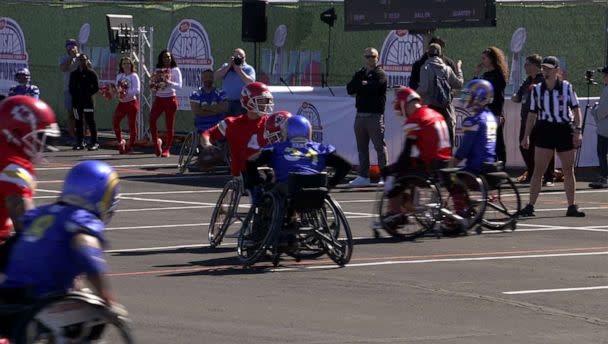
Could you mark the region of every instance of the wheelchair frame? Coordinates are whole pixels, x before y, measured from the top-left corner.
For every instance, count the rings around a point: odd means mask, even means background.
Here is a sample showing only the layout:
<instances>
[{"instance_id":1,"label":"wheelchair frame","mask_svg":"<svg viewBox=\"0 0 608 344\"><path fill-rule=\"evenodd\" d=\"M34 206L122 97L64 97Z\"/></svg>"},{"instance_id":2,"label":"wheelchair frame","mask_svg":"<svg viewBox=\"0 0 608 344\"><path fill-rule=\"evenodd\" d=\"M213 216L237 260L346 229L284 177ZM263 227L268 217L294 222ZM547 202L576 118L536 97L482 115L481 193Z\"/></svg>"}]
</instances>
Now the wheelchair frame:
<instances>
[{"instance_id":1,"label":"wheelchair frame","mask_svg":"<svg viewBox=\"0 0 608 344\"><path fill-rule=\"evenodd\" d=\"M63 294L55 294L42 299L38 302L30 305L0 305L0 310L7 310L16 316L15 325L11 338L11 343L24 344L34 343L32 335L48 334L55 339L54 343L65 343L56 339L65 338L65 331L71 330L69 342L88 340L95 326L104 325L111 325L118 331L123 343L135 343L129 324L130 320L124 316L116 313L100 298L90 293L82 292L70 292ZM83 317L94 317L97 321L84 327L83 323L87 323L87 320L83 321ZM47 331L41 333L41 326ZM90 323L93 319L87 319ZM79 337L74 337L77 333Z\"/></svg>"},{"instance_id":2,"label":"wheelchair frame","mask_svg":"<svg viewBox=\"0 0 608 344\"><path fill-rule=\"evenodd\" d=\"M190 165L194 156L199 154L200 138L200 133L195 129L187 134L180 148L180 152L177 166L178 170L178 174L184 174ZM230 169L230 154L228 144L220 142L222 143L218 147L223 150L224 156L224 161Z\"/></svg>"}]
</instances>

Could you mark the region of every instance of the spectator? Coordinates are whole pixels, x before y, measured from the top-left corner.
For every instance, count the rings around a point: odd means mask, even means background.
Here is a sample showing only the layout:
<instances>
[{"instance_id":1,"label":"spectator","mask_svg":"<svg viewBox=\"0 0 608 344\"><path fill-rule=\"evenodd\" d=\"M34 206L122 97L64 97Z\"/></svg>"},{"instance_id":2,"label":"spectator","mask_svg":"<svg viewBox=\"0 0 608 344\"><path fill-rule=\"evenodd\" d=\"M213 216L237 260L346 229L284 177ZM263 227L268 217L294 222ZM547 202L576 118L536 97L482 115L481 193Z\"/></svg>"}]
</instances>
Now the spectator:
<instances>
[{"instance_id":1,"label":"spectator","mask_svg":"<svg viewBox=\"0 0 608 344\"><path fill-rule=\"evenodd\" d=\"M608 65L600 69L597 70L603 74L604 88L598 104L592 111L592 116L594 117L597 127L597 153L600 166L600 176L598 181L590 183L589 186L593 188L608 188L608 163L607 159L608 151Z\"/></svg>"},{"instance_id":2,"label":"spectator","mask_svg":"<svg viewBox=\"0 0 608 344\"><path fill-rule=\"evenodd\" d=\"M67 125L68 133L71 137L75 137L75 118L73 112L72 98L69 89L70 74L78 68L79 64L77 60L79 53L78 45L74 39L68 39L65 44L67 55L62 57L60 60L59 69L63 72L64 92L64 106L67 112Z\"/></svg>"},{"instance_id":3,"label":"spectator","mask_svg":"<svg viewBox=\"0 0 608 344\"><path fill-rule=\"evenodd\" d=\"M585 213L579 211L575 201L575 183L574 166L576 151L582 142L582 120L578 100L572 86L569 82L558 77L559 71L559 60L553 56L544 57L541 65L544 78L544 82L536 85L533 89L530 96L530 111L528 115L524 137L520 144L528 150L530 146L530 135L534 127L536 131L535 164L530 186L530 197L529 204L521 210L520 216L534 216L534 206L541 188L541 178L556 150L561 163L564 176L564 189L567 197L568 205L566 216L577 217L584 217Z\"/></svg>"},{"instance_id":4,"label":"spectator","mask_svg":"<svg viewBox=\"0 0 608 344\"><path fill-rule=\"evenodd\" d=\"M527 76L526 80L522 83L518 90L511 98L513 102L522 103L520 115L521 115L520 130L519 138L520 143L524 136L527 116L530 109L530 93L534 86L544 81L541 71L541 67L542 57L536 53L527 57L524 66ZM530 137L530 145L529 149L525 149L520 145L520 151L527 168L523 175L518 178L518 182L529 183L534 170L534 149L536 137L536 133L533 128ZM555 159L552 158L547 169L544 174L543 185L552 187L554 179Z\"/></svg>"},{"instance_id":5,"label":"spectator","mask_svg":"<svg viewBox=\"0 0 608 344\"><path fill-rule=\"evenodd\" d=\"M384 112L386 99L387 81L385 72L378 64L378 51L372 47L364 49L365 66L355 73L352 79L347 86L348 95L356 95L356 106L357 112L354 127L359 160L358 176L348 184L352 187L370 186L369 171L369 144L370 138L377 153L378 166L382 169L386 166L388 154L384 138ZM379 184L383 184L382 178Z\"/></svg>"},{"instance_id":6,"label":"spectator","mask_svg":"<svg viewBox=\"0 0 608 344\"><path fill-rule=\"evenodd\" d=\"M504 93L508 77L508 69L504 53L502 50L496 47L489 47L482 52L481 62L476 67L474 80L480 78L487 80L492 84L494 92L494 97L492 102L488 106L496 118L498 125L497 131L496 152L497 161L502 161L506 163L506 150L503 133L504 122L505 122L503 110L504 104ZM479 77L478 76L482 70L486 71Z\"/></svg>"},{"instance_id":7,"label":"spectator","mask_svg":"<svg viewBox=\"0 0 608 344\"><path fill-rule=\"evenodd\" d=\"M209 69L202 72L203 86L191 94L190 99L190 104L192 113L194 116L194 124L199 134L214 126L220 121L224 119L226 113L229 109L229 104L227 100L225 92L214 87L214 72Z\"/></svg>"},{"instance_id":8,"label":"spectator","mask_svg":"<svg viewBox=\"0 0 608 344\"><path fill-rule=\"evenodd\" d=\"M113 119L113 127L119 146L119 153L124 154L132 151L136 140L138 136L137 117L139 110L138 96L140 91L140 81L136 72L136 68L132 60L128 57L124 57L120 59L119 68L119 73L116 79L116 84L112 88L112 92L118 96L119 103L116 108ZM129 131L129 145L127 146L125 141L122 137L121 121L127 115Z\"/></svg>"},{"instance_id":9,"label":"spectator","mask_svg":"<svg viewBox=\"0 0 608 344\"><path fill-rule=\"evenodd\" d=\"M93 151L98 150L99 146L97 138L97 130L94 115L94 102L93 95L99 91L99 84L98 77L94 70L89 68L90 64L88 58L85 54L79 54L78 59L79 65L77 69L70 74L69 85L69 91L71 96L73 109L73 115L75 119L77 141L73 148L75 150L81 150L85 148L84 139L84 123L86 122L90 130L91 138L89 145L86 146L89 151Z\"/></svg>"},{"instance_id":10,"label":"spectator","mask_svg":"<svg viewBox=\"0 0 608 344\"><path fill-rule=\"evenodd\" d=\"M181 89L182 85L182 77L181 72L171 53L167 50L164 50L159 53L154 77L152 79L152 89L156 90L155 98L153 104L150 114L150 130L153 142L155 146L155 153L157 157L161 156L165 158L170 156L170 149L173 142L174 132L175 117L178 107L176 92L177 89ZM166 129L165 146L163 150L163 141L158 136L157 122L163 111L165 114L165 123Z\"/></svg>"},{"instance_id":11,"label":"spectator","mask_svg":"<svg viewBox=\"0 0 608 344\"><path fill-rule=\"evenodd\" d=\"M31 75L28 68L19 68L15 74L15 79L18 84L10 89L8 96L25 95L33 97L39 99L40 94L40 90L37 86L30 83L31 79Z\"/></svg>"},{"instance_id":12,"label":"spectator","mask_svg":"<svg viewBox=\"0 0 608 344\"><path fill-rule=\"evenodd\" d=\"M242 107L240 99L241 93L244 86L253 82L256 80L256 73L253 67L246 63L246 55L244 49L238 48L233 51L233 56L216 71L214 76L215 80L222 80L222 86L223 90L226 94L227 99L229 103L229 109L228 114L234 116L238 116L247 112L245 108Z\"/></svg>"},{"instance_id":13,"label":"spectator","mask_svg":"<svg viewBox=\"0 0 608 344\"><path fill-rule=\"evenodd\" d=\"M429 57L426 51L420 59L415 62L412 66L412 69L408 85L411 88L415 90L419 87L420 79L420 71L422 67ZM439 37L432 37L429 42L429 45L435 43L441 45L442 54L441 58L446 65L448 66L456 73L457 70L456 63L451 59L445 55L445 42Z\"/></svg>"},{"instance_id":14,"label":"spectator","mask_svg":"<svg viewBox=\"0 0 608 344\"><path fill-rule=\"evenodd\" d=\"M420 71L420 82L417 91L422 97L423 103L441 114L444 118L448 127L451 146L454 147L455 123L455 116L452 104L452 90L462 88L463 84L463 78L461 68L462 62L459 60L456 64L455 70L445 64L442 58L442 47L438 44L434 43L429 45L427 52L428 58Z\"/></svg>"}]
</instances>

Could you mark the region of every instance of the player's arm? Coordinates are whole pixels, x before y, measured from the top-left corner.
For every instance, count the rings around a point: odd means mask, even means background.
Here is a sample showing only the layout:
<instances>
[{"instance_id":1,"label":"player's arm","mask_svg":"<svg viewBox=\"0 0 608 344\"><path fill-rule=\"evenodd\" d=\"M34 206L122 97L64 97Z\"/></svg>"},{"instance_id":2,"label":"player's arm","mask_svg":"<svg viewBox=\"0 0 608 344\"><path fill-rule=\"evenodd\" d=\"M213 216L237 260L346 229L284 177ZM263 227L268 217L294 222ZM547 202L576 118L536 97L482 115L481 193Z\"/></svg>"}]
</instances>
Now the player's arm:
<instances>
[{"instance_id":1,"label":"player's arm","mask_svg":"<svg viewBox=\"0 0 608 344\"><path fill-rule=\"evenodd\" d=\"M389 165L382 171L383 177L396 174L400 171L406 170L409 166L412 150L417 140L417 135L419 127L416 123L407 122L403 127L404 132L406 140L405 141L404 146L395 163Z\"/></svg>"},{"instance_id":2,"label":"player's arm","mask_svg":"<svg viewBox=\"0 0 608 344\"><path fill-rule=\"evenodd\" d=\"M212 127L201 133L201 144L202 148L211 146L213 142L223 139L227 137L228 122L226 120L222 120Z\"/></svg>"},{"instance_id":3,"label":"player's arm","mask_svg":"<svg viewBox=\"0 0 608 344\"><path fill-rule=\"evenodd\" d=\"M91 234L79 233L74 236L71 243L73 249L76 257L76 263L81 271L86 275L88 281L93 288L96 294L106 301L113 301L114 299L109 287L109 284L105 275L108 269L107 264L103 256L103 249L100 240Z\"/></svg>"},{"instance_id":4,"label":"player's arm","mask_svg":"<svg viewBox=\"0 0 608 344\"><path fill-rule=\"evenodd\" d=\"M461 144L451 160L451 166L456 166L463 160L467 159L473 150L473 148L477 143L477 139L479 131L479 123L473 123L468 118L463 121L463 129L464 135Z\"/></svg>"},{"instance_id":5,"label":"player's arm","mask_svg":"<svg viewBox=\"0 0 608 344\"><path fill-rule=\"evenodd\" d=\"M352 164L346 159L334 151L326 156L326 165L335 169L335 172L333 176L328 182L328 186L331 188L335 187L339 183L340 183L352 168Z\"/></svg>"},{"instance_id":6,"label":"player's arm","mask_svg":"<svg viewBox=\"0 0 608 344\"><path fill-rule=\"evenodd\" d=\"M265 148L259 152L254 154L247 159L245 172L244 179L245 186L247 189L251 189L262 182L258 173L258 167L265 166L270 166L272 162L272 148Z\"/></svg>"},{"instance_id":7,"label":"player's arm","mask_svg":"<svg viewBox=\"0 0 608 344\"><path fill-rule=\"evenodd\" d=\"M20 233L23 229L23 224L21 218L25 213L27 211L34 208L34 204L33 199L28 197L23 197L22 195L18 195L10 195L5 197L5 204L10 218L13 223L13 225L15 232Z\"/></svg>"}]
</instances>

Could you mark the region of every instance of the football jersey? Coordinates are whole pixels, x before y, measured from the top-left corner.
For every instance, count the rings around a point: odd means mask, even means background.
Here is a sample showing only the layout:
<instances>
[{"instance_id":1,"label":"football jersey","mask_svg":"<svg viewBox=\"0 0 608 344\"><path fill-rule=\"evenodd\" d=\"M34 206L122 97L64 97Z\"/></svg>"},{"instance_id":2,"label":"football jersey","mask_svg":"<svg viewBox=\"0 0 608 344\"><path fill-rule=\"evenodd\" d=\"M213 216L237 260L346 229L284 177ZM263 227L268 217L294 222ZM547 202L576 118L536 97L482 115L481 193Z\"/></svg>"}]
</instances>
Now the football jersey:
<instances>
[{"instance_id":1,"label":"football jersey","mask_svg":"<svg viewBox=\"0 0 608 344\"><path fill-rule=\"evenodd\" d=\"M293 142L287 141L277 143L264 147L261 151L270 151L272 155L272 161L271 165L274 171L275 177L278 182L286 182L290 172L295 172L309 174L321 172L326 168L326 156L336 150L333 146L310 141L304 142Z\"/></svg>"},{"instance_id":2,"label":"football jersey","mask_svg":"<svg viewBox=\"0 0 608 344\"><path fill-rule=\"evenodd\" d=\"M197 91L193 92L190 96L190 101L195 101L202 105L215 105L219 103L227 101L227 99L224 91L214 88L211 92L207 93L201 86ZM220 121L226 117L224 113L211 116L194 116L194 120L195 126L200 133L212 127Z\"/></svg>"},{"instance_id":3,"label":"football jersey","mask_svg":"<svg viewBox=\"0 0 608 344\"><path fill-rule=\"evenodd\" d=\"M105 227L102 221L90 212L78 207L59 204L52 204L30 210L23 217L25 231L19 237L12 250L8 262L6 273L6 278L2 286L11 287L21 287L30 286L34 287L37 295L42 296L50 293L61 292L67 292L73 285L74 278L80 274L91 273L97 274L103 273L107 268L100 249L97 254L89 253L90 257L84 258L81 252L75 249L72 244L73 237L81 232L97 237L103 244L104 240L102 233Z\"/></svg>"},{"instance_id":4,"label":"football jersey","mask_svg":"<svg viewBox=\"0 0 608 344\"><path fill-rule=\"evenodd\" d=\"M39 99L40 93L39 89L36 85L32 85L28 84L26 85L17 85L13 87L9 90L8 96L23 95L34 97L34 98Z\"/></svg>"},{"instance_id":5,"label":"football jersey","mask_svg":"<svg viewBox=\"0 0 608 344\"><path fill-rule=\"evenodd\" d=\"M411 151L411 158L417 158L429 164L434 160L443 160L450 159L452 154L448 128L444 118L441 114L431 109L426 106L422 106L408 117L403 127L405 134L408 138L415 138L416 142Z\"/></svg>"},{"instance_id":6,"label":"football jersey","mask_svg":"<svg viewBox=\"0 0 608 344\"><path fill-rule=\"evenodd\" d=\"M9 153L0 151L4 156L0 158L0 242L6 239L10 234L13 225L8 212L5 202L6 196L20 196L24 198L32 198L36 185L36 180L33 167L30 161L15 155Z\"/></svg>"},{"instance_id":7,"label":"football jersey","mask_svg":"<svg viewBox=\"0 0 608 344\"><path fill-rule=\"evenodd\" d=\"M462 142L455 155L460 160L466 159L464 170L477 174L481 173L484 162L496 162L496 150L497 124L495 116L486 108L481 112L474 116L467 117L463 122L462 126L464 134Z\"/></svg>"},{"instance_id":8,"label":"football jersey","mask_svg":"<svg viewBox=\"0 0 608 344\"><path fill-rule=\"evenodd\" d=\"M235 117L228 117L221 121L215 126L207 131L212 141L217 141L226 138L229 144L231 161L231 174L234 176L239 176L246 166L246 162L249 157L257 152L268 143L264 138L264 124L268 117L264 116L255 119L251 119L245 114Z\"/></svg>"}]
</instances>

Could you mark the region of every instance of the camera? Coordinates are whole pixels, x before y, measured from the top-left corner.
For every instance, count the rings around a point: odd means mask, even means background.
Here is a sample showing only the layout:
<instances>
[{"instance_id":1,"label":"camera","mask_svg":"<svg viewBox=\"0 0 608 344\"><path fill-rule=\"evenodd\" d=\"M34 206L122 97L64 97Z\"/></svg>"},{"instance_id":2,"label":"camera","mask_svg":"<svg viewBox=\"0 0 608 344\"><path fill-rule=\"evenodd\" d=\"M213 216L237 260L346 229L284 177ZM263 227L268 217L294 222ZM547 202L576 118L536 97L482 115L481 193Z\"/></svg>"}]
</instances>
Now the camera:
<instances>
[{"instance_id":1,"label":"camera","mask_svg":"<svg viewBox=\"0 0 608 344\"><path fill-rule=\"evenodd\" d=\"M594 82L593 75L594 77L594 71L592 70L587 70L585 73L585 79L590 83Z\"/></svg>"},{"instance_id":2,"label":"camera","mask_svg":"<svg viewBox=\"0 0 608 344\"><path fill-rule=\"evenodd\" d=\"M238 56L234 56L233 59L234 64L238 66L240 66L243 62L242 58Z\"/></svg>"}]
</instances>

